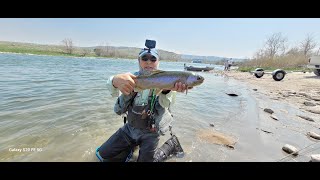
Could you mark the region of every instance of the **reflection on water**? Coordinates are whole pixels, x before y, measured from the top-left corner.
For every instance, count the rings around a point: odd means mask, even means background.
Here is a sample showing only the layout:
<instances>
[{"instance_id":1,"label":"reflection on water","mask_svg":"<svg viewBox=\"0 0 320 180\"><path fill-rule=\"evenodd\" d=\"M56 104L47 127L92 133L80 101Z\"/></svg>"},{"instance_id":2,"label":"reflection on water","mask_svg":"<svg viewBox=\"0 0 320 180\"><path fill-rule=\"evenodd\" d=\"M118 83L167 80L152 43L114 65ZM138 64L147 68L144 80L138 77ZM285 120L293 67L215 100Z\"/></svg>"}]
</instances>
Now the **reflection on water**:
<instances>
[{"instance_id":1,"label":"reflection on water","mask_svg":"<svg viewBox=\"0 0 320 180\"><path fill-rule=\"evenodd\" d=\"M110 96L106 86L106 81L109 76L118 73L138 71L138 60L90 58L78 58L51 56L21 55L12 54L0 54L0 139L0 161L97 161L94 155L95 148L100 145L123 124L121 117L112 112L115 99ZM239 119L247 107L247 100L245 96L230 97L224 93L232 89L241 92L246 89L237 83L208 72L198 72L206 79L203 84L190 90L187 95L183 93L177 94L176 104L171 108L175 119L173 129L187 153L185 157L176 161L223 161L224 154L219 145L205 145L198 139L197 132L202 129L210 128L210 123L215 124L215 128L222 132L228 129L228 124ZM183 62L161 62L160 66L162 70L183 70ZM22 148L30 148L29 152ZM167 136L160 140L165 141Z\"/></svg>"}]
</instances>

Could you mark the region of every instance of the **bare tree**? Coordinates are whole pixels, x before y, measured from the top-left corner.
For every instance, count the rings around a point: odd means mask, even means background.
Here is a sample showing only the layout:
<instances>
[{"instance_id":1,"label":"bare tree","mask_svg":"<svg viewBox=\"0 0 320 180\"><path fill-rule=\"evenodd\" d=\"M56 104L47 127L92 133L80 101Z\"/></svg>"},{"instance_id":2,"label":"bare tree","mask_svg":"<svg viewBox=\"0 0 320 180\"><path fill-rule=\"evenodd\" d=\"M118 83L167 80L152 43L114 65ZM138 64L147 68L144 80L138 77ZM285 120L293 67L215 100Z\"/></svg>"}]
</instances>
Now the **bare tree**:
<instances>
[{"instance_id":1,"label":"bare tree","mask_svg":"<svg viewBox=\"0 0 320 180\"><path fill-rule=\"evenodd\" d=\"M317 44L314 39L314 36L313 36L309 34L308 34L306 38L301 42L300 46L301 50L305 56L305 57L309 56L311 52L317 45Z\"/></svg>"},{"instance_id":2,"label":"bare tree","mask_svg":"<svg viewBox=\"0 0 320 180\"><path fill-rule=\"evenodd\" d=\"M287 38L282 36L283 35L279 32L280 33L275 33L268 38L265 44L265 52L268 57L272 59L274 58L276 54L282 53L282 55L285 51L286 47Z\"/></svg>"},{"instance_id":3,"label":"bare tree","mask_svg":"<svg viewBox=\"0 0 320 180\"><path fill-rule=\"evenodd\" d=\"M91 51L90 49L86 48L85 48L81 50L80 56L84 56L88 55Z\"/></svg>"},{"instance_id":4,"label":"bare tree","mask_svg":"<svg viewBox=\"0 0 320 180\"><path fill-rule=\"evenodd\" d=\"M105 43L100 43L100 45L99 45L94 49L94 53L98 56L106 56L107 51L108 51L106 46L107 44L107 42L105 46Z\"/></svg>"},{"instance_id":5,"label":"bare tree","mask_svg":"<svg viewBox=\"0 0 320 180\"><path fill-rule=\"evenodd\" d=\"M94 51L97 56L101 56L102 52L102 49L99 47L98 47L94 49Z\"/></svg>"},{"instance_id":6,"label":"bare tree","mask_svg":"<svg viewBox=\"0 0 320 180\"><path fill-rule=\"evenodd\" d=\"M265 50L263 49L259 49L254 53L253 58L254 59L261 59L265 57L266 55L265 54Z\"/></svg>"},{"instance_id":7,"label":"bare tree","mask_svg":"<svg viewBox=\"0 0 320 180\"><path fill-rule=\"evenodd\" d=\"M62 41L64 48L65 52L69 54L72 54L74 47L73 48L73 43L72 39L68 38L66 38L63 40Z\"/></svg>"},{"instance_id":8,"label":"bare tree","mask_svg":"<svg viewBox=\"0 0 320 180\"><path fill-rule=\"evenodd\" d=\"M297 47L293 47L287 51L286 54L287 55L297 55L301 54L301 52L299 48Z\"/></svg>"}]
</instances>

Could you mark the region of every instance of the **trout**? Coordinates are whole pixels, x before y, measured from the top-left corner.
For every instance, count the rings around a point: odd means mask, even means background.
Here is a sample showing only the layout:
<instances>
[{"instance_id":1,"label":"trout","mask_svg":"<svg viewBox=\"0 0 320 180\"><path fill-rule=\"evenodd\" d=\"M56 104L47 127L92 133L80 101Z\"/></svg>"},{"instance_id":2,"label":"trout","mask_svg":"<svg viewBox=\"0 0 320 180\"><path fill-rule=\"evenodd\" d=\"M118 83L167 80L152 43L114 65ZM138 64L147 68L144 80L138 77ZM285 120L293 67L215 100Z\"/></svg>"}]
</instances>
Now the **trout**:
<instances>
[{"instance_id":1,"label":"trout","mask_svg":"<svg viewBox=\"0 0 320 180\"><path fill-rule=\"evenodd\" d=\"M134 79L136 85L134 91L141 91L147 89L156 89L161 90L157 94L161 92L164 89L170 89L174 88L175 83L180 82L186 85L187 86L186 91L191 88L195 86L197 86L203 83L204 79L201 75L196 75L190 72L180 71L168 71L154 70L156 71L151 71L150 73L137 76L138 77Z\"/></svg>"}]
</instances>

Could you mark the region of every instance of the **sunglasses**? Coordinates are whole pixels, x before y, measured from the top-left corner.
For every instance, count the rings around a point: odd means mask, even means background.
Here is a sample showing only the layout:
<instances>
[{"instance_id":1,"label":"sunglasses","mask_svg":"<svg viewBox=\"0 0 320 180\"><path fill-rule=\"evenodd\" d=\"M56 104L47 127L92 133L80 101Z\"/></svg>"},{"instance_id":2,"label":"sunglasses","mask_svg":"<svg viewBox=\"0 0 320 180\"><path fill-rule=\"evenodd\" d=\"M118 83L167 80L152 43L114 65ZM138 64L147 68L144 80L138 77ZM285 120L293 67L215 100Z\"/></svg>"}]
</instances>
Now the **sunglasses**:
<instances>
[{"instance_id":1,"label":"sunglasses","mask_svg":"<svg viewBox=\"0 0 320 180\"><path fill-rule=\"evenodd\" d=\"M146 61L151 60L149 61L156 62L157 60L158 59L154 56L153 56L150 58L149 58L146 56L142 56L141 59L142 61Z\"/></svg>"}]
</instances>

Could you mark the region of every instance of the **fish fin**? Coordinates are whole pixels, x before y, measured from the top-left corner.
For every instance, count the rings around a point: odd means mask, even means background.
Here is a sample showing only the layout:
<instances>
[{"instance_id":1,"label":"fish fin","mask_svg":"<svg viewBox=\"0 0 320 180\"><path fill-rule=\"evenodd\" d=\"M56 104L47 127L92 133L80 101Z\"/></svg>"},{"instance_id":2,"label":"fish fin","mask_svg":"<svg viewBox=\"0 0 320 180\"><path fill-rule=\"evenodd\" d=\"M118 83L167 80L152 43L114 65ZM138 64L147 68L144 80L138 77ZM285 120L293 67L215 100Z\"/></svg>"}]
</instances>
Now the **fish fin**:
<instances>
[{"instance_id":1,"label":"fish fin","mask_svg":"<svg viewBox=\"0 0 320 180\"><path fill-rule=\"evenodd\" d=\"M157 74L165 72L166 71L160 70L155 70L153 71L149 71L145 72L142 74L140 75L143 76L148 76Z\"/></svg>"},{"instance_id":2,"label":"fish fin","mask_svg":"<svg viewBox=\"0 0 320 180\"><path fill-rule=\"evenodd\" d=\"M154 74L157 74L165 72L166 71L160 70L155 70L151 72L152 76Z\"/></svg>"}]
</instances>

